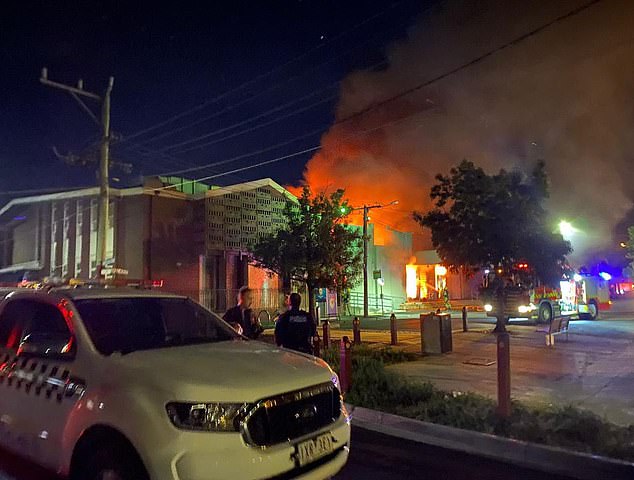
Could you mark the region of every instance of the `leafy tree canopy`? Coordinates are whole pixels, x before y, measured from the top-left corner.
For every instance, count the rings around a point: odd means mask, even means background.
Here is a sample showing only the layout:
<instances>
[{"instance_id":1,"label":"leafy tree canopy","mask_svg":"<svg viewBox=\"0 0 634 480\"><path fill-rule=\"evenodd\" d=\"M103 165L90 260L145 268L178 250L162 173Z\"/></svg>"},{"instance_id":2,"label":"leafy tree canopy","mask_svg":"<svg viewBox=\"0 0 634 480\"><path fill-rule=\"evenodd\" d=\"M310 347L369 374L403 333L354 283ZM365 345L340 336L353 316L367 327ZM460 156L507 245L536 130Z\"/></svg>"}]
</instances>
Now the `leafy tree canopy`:
<instances>
[{"instance_id":1,"label":"leafy tree canopy","mask_svg":"<svg viewBox=\"0 0 634 480\"><path fill-rule=\"evenodd\" d=\"M548 182L544 162L539 162L529 175L516 171L500 170L497 174L489 175L470 161L464 160L447 175L436 175L437 184L432 187L430 196L436 206L426 214L415 212L414 217L422 226L431 229L433 244L445 264L455 270L461 267L472 273L484 266L500 266L508 270L518 262L527 262L540 280L545 283L554 283L560 278L567 254L571 252L571 245L549 226L548 215L543 204L548 195Z\"/></svg>"},{"instance_id":2,"label":"leafy tree canopy","mask_svg":"<svg viewBox=\"0 0 634 480\"><path fill-rule=\"evenodd\" d=\"M286 226L268 236L262 237L252 250L252 257L254 265L273 271L283 277L304 282L309 290L311 310L314 305L313 290L320 287L337 288L345 288L353 286L362 271L362 237L358 230L347 225L345 221L351 209L344 197L344 190L339 190L329 195L322 193L313 196L309 188L305 187L298 202L289 202L285 208Z\"/></svg>"}]
</instances>

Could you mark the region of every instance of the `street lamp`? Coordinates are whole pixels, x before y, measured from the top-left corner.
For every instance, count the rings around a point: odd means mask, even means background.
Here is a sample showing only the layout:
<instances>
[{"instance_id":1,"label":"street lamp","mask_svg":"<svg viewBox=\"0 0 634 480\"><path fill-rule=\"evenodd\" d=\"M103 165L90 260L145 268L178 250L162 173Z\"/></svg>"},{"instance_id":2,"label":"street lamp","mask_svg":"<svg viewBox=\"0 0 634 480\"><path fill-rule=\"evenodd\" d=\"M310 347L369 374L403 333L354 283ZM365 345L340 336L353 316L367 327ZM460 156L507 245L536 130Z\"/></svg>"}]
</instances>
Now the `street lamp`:
<instances>
[{"instance_id":1,"label":"street lamp","mask_svg":"<svg viewBox=\"0 0 634 480\"><path fill-rule=\"evenodd\" d=\"M577 230L570 222L563 220L559 222L559 230L561 234L564 238L568 238L572 236Z\"/></svg>"},{"instance_id":2,"label":"street lamp","mask_svg":"<svg viewBox=\"0 0 634 480\"><path fill-rule=\"evenodd\" d=\"M373 209L383 208L399 204L399 200L395 200L387 204L365 205L352 210L363 210L363 311L363 315L366 319L369 315L368 298L368 270L367 266L368 260L368 237L367 233L369 216L368 215L370 210Z\"/></svg>"}]
</instances>

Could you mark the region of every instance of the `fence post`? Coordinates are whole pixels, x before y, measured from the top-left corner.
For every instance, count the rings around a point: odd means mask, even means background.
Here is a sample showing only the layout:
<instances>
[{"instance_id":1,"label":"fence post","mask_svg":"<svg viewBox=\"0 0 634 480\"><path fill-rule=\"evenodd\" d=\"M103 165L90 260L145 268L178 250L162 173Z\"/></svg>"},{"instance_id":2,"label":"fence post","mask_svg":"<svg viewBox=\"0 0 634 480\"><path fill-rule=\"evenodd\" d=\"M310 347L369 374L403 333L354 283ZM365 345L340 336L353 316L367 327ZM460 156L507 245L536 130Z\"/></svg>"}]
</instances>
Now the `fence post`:
<instances>
[{"instance_id":1,"label":"fence post","mask_svg":"<svg viewBox=\"0 0 634 480\"><path fill-rule=\"evenodd\" d=\"M508 419L511 413L511 393L510 350L510 338L509 333L505 331L496 334L497 340L498 381L498 401L497 414Z\"/></svg>"},{"instance_id":2,"label":"fence post","mask_svg":"<svg viewBox=\"0 0 634 480\"><path fill-rule=\"evenodd\" d=\"M346 393L350 390L352 379L352 353L351 344L348 337L344 336L341 340L340 345L340 384L342 393Z\"/></svg>"},{"instance_id":3,"label":"fence post","mask_svg":"<svg viewBox=\"0 0 634 480\"><path fill-rule=\"evenodd\" d=\"M465 306L463 306L462 311L462 322L463 332L467 332L468 331L467 314L467 307Z\"/></svg>"},{"instance_id":4,"label":"fence post","mask_svg":"<svg viewBox=\"0 0 634 480\"><path fill-rule=\"evenodd\" d=\"M421 354L425 354L424 333L424 319L426 315L427 314L420 314L420 329L421 349Z\"/></svg>"},{"instance_id":5,"label":"fence post","mask_svg":"<svg viewBox=\"0 0 634 480\"><path fill-rule=\"evenodd\" d=\"M397 345L398 341L398 335L396 317L394 313L392 313L390 317L390 321L391 345L393 346Z\"/></svg>"},{"instance_id":6,"label":"fence post","mask_svg":"<svg viewBox=\"0 0 634 480\"><path fill-rule=\"evenodd\" d=\"M320 337L316 334L313 338L313 353L315 357L320 357L321 352L320 345Z\"/></svg>"},{"instance_id":7,"label":"fence post","mask_svg":"<svg viewBox=\"0 0 634 480\"><path fill-rule=\"evenodd\" d=\"M358 346L361 342L360 319L356 316L355 316L352 323L353 327L353 343Z\"/></svg>"},{"instance_id":8,"label":"fence post","mask_svg":"<svg viewBox=\"0 0 634 480\"><path fill-rule=\"evenodd\" d=\"M323 330L322 338L323 340L323 348L324 350L330 347L330 326L329 321L326 317L323 322L322 330Z\"/></svg>"}]
</instances>

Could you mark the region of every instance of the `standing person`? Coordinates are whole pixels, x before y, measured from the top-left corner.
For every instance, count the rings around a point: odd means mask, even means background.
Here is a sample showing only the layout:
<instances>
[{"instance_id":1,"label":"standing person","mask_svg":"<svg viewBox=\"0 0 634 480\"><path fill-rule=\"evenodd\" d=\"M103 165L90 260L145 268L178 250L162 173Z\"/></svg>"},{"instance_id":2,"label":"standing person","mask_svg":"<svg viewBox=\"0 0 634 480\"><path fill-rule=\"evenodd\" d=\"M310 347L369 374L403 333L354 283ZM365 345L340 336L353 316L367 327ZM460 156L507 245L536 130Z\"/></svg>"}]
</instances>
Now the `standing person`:
<instances>
[{"instance_id":1,"label":"standing person","mask_svg":"<svg viewBox=\"0 0 634 480\"><path fill-rule=\"evenodd\" d=\"M290 305L290 309L279 317L275 329L275 339L278 346L311 354L313 352L311 339L316 335L316 325L310 313L300 309L301 301L301 296L297 293L292 293L289 298Z\"/></svg>"},{"instance_id":2,"label":"standing person","mask_svg":"<svg viewBox=\"0 0 634 480\"><path fill-rule=\"evenodd\" d=\"M227 310L223 316L223 320L232 325L237 331L240 326L243 335L254 340L261 334L263 329L257 320L251 308L252 302L252 292L247 286L240 288L238 295L237 305Z\"/></svg>"}]
</instances>

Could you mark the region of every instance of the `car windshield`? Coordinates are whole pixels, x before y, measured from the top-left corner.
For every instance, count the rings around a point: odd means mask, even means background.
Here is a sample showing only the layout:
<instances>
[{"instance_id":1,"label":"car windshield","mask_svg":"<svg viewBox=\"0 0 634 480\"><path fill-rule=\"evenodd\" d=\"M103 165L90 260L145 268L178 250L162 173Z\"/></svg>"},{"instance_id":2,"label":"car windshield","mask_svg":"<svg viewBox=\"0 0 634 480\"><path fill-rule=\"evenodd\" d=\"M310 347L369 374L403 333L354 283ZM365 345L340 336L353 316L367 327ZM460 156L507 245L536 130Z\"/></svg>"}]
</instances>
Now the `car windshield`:
<instances>
[{"instance_id":1,"label":"car windshield","mask_svg":"<svg viewBox=\"0 0 634 480\"><path fill-rule=\"evenodd\" d=\"M187 345L228 341L242 338L227 324L217 316L188 299L174 298L136 298L85 299L75 302L78 311L95 346L100 353L107 355L117 352L124 354L140 350L155 349Z\"/></svg>"}]
</instances>

